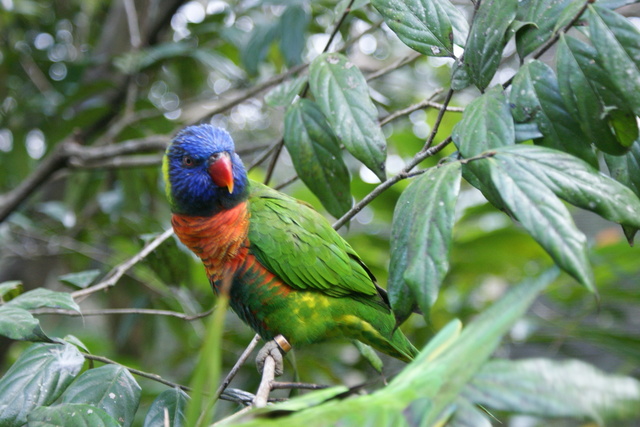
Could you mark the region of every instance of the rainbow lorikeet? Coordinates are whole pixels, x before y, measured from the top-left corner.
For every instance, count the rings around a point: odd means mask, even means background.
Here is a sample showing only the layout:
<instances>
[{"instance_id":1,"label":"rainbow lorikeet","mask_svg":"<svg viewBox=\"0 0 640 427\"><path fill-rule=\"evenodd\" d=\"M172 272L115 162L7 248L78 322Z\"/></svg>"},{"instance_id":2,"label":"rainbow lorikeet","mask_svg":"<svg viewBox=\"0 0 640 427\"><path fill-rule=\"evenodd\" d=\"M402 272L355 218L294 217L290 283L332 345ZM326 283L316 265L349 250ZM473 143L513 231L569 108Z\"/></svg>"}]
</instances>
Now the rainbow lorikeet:
<instances>
[{"instance_id":1,"label":"rainbow lorikeet","mask_svg":"<svg viewBox=\"0 0 640 427\"><path fill-rule=\"evenodd\" d=\"M172 224L178 238L202 260L214 291L219 292L228 282L231 309L266 341L281 335L294 347L339 337L358 340L400 360L410 361L418 352L397 327L385 291L376 285L374 277L348 243L334 230L326 219L307 204L249 179L241 160L234 150L234 144L227 131L208 125L186 127L175 138L166 150L163 163L167 194L172 210Z\"/></svg>"}]
</instances>

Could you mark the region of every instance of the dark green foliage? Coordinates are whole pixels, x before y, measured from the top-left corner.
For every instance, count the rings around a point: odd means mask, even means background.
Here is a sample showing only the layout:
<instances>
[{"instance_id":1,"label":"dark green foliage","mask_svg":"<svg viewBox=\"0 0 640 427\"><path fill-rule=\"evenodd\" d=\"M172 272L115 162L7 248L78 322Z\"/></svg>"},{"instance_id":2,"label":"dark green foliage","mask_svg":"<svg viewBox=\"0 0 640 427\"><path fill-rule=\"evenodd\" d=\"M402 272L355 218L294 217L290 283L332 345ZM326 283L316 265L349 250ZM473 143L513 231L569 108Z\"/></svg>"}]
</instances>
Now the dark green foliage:
<instances>
[{"instance_id":1,"label":"dark green foliage","mask_svg":"<svg viewBox=\"0 0 640 427\"><path fill-rule=\"evenodd\" d=\"M172 237L150 251L140 252L171 225L159 161L168 141L183 126L207 121L230 131L253 180L279 186L298 176L284 191L341 220L345 241L341 261L317 270L340 281L357 253L387 292L399 327L422 352L406 366L361 348L362 358L350 343L330 341L295 351L295 362L285 364L285 380L334 385L227 421L225 425L416 425L485 426L511 423L513 415L526 414L538 425L574 425L590 421L600 425L637 425L640 419L638 247L630 247L640 226L640 58L639 5L634 0L495 0L469 1L429 0L202 2L105 1L63 2L20 0L0 6L0 236L0 426L41 426L206 425L235 413L242 405L209 398L254 334L233 315L225 315L226 299L215 299L198 261ZM273 269L305 287L304 274L330 248L319 246L317 254L287 254L293 261ZM222 399L251 399L260 378L250 363L241 369ZM290 238L285 229L254 236L274 265L280 261L278 241ZM123 365L150 372L151 378L134 377ZM87 353L108 357L124 365L104 364ZM218 305L209 320L192 317ZM301 218L304 228L320 227L313 218ZM271 396L282 400L294 395L278 389Z\"/></svg>"}]
</instances>

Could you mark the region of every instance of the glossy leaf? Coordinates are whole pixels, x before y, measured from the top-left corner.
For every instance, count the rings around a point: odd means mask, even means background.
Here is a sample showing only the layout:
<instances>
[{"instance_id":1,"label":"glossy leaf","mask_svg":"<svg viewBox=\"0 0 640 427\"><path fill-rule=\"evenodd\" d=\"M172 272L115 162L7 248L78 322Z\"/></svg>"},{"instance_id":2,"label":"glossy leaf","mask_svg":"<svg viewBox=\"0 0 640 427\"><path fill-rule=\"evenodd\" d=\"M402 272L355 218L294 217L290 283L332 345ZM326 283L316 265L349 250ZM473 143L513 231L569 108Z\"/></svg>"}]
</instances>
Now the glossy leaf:
<instances>
[{"instance_id":1,"label":"glossy leaf","mask_svg":"<svg viewBox=\"0 0 640 427\"><path fill-rule=\"evenodd\" d=\"M50 342L51 340L41 328L39 320L35 318L32 314L25 310L17 307L13 307L6 304L0 307L0 335L14 340L33 341L43 341Z\"/></svg>"},{"instance_id":2,"label":"glossy leaf","mask_svg":"<svg viewBox=\"0 0 640 427\"><path fill-rule=\"evenodd\" d=\"M507 42L506 35L509 28L516 15L518 0L485 0L480 3L473 22L465 49L465 61L471 81L480 89L484 90L490 83L500 63L503 50Z\"/></svg>"},{"instance_id":3,"label":"glossy leaf","mask_svg":"<svg viewBox=\"0 0 640 427\"><path fill-rule=\"evenodd\" d=\"M349 172L343 160L338 140L326 120L323 114L314 102L306 99L301 99L288 109L285 118L285 130L284 141L289 152L296 171L302 180L320 200L325 208L335 217L339 217L349 210L352 204L350 189Z\"/></svg>"},{"instance_id":4,"label":"glossy leaf","mask_svg":"<svg viewBox=\"0 0 640 427\"><path fill-rule=\"evenodd\" d=\"M580 129L580 125L568 112L560 95L556 77L551 68L542 62L536 60L522 66L514 78L509 100L513 107L512 113L516 122L524 123L535 122L544 137L536 142L546 146L564 151L579 157L593 165L598 164L595 154L588 143L588 139Z\"/></svg>"},{"instance_id":5,"label":"glossy leaf","mask_svg":"<svg viewBox=\"0 0 640 427\"><path fill-rule=\"evenodd\" d=\"M566 109L579 124L585 135L589 137L589 141L594 144L601 150L607 153L617 155L622 154L628 150L628 145L632 142L620 141L612 131L606 119L608 115L606 106L600 98L588 76L581 67L581 63L577 61L572 51L571 46L579 48L578 40L562 36L559 41L556 55L559 91L562 96ZM638 129L634 119L633 125Z\"/></svg>"},{"instance_id":6,"label":"glossy leaf","mask_svg":"<svg viewBox=\"0 0 640 427\"><path fill-rule=\"evenodd\" d=\"M634 143L626 154L622 156L605 155L604 159L611 175L614 179L620 182L629 188L640 198L640 139ZM638 227L628 226L623 226L623 230L626 237L630 244L633 244L634 237L639 229Z\"/></svg>"},{"instance_id":7,"label":"glossy leaf","mask_svg":"<svg viewBox=\"0 0 640 427\"><path fill-rule=\"evenodd\" d=\"M185 392L177 388L174 388L163 392L155 398L148 411L145 418L143 427L152 427L165 425L166 416L168 416L169 425L173 427L180 427L184 426L186 421L185 410L189 397Z\"/></svg>"},{"instance_id":8,"label":"glossy leaf","mask_svg":"<svg viewBox=\"0 0 640 427\"><path fill-rule=\"evenodd\" d=\"M126 368L122 366L110 364L85 371L66 389L60 398L60 403L90 404L105 411L125 427L131 426L140 400L141 388Z\"/></svg>"},{"instance_id":9,"label":"glossy leaf","mask_svg":"<svg viewBox=\"0 0 640 427\"><path fill-rule=\"evenodd\" d=\"M583 2L579 0L525 0L520 2L518 9L518 19L524 22L529 22L535 24L522 27L516 34L516 45L519 56L523 58L534 51L549 39L552 35L562 11L574 3L582 5Z\"/></svg>"},{"instance_id":10,"label":"glossy leaf","mask_svg":"<svg viewBox=\"0 0 640 427\"><path fill-rule=\"evenodd\" d=\"M29 427L121 427L120 423L104 411L91 405L85 404L64 404L48 407L39 407L29 414L27 418Z\"/></svg>"},{"instance_id":11,"label":"glossy leaf","mask_svg":"<svg viewBox=\"0 0 640 427\"><path fill-rule=\"evenodd\" d=\"M6 427L21 426L26 422L28 414L37 407L51 404L73 380L82 368L84 359L76 347L70 344L35 344L26 349L0 380L0 425Z\"/></svg>"},{"instance_id":12,"label":"glossy leaf","mask_svg":"<svg viewBox=\"0 0 640 427\"><path fill-rule=\"evenodd\" d=\"M93 270L88 270L74 273L70 273L59 277L58 280L64 283L66 283L77 288L83 289L90 285L100 274L100 270L96 269L91 269Z\"/></svg>"},{"instance_id":13,"label":"glossy leaf","mask_svg":"<svg viewBox=\"0 0 640 427\"><path fill-rule=\"evenodd\" d=\"M80 312L80 309L78 305L73 299L69 293L52 291L45 288L36 288L17 297L8 302L5 306L9 306L28 310L45 307L65 309Z\"/></svg>"},{"instance_id":14,"label":"glossy leaf","mask_svg":"<svg viewBox=\"0 0 640 427\"><path fill-rule=\"evenodd\" d=\"M555 417L590 418L602 425L607 420L619 420L640 415L640 382L633 378L607 374L588 364L577 360L557 361L546 359L527 359L518 361L494 360L487 363L473 379L464 393L467 398L486 407L497 410L512 411L542 417Z\"/></svg>"},{"instance_id":15,"label":"glossy leaf","mask_svg":"<svg viewBox=\"0 0 640 427\"><path fill-rule=\"evenodd\" d=\"M436 168L428 169L423 175L415 179L402 193L397 203L391 230L391 255L388 286L390 301L396 315L400 320L409 316L404 303L399 308L396 303L397 288L409 287L422 312L427 316L438 295L440 286L449 268L448 258L450 250L455 207L460 186L461 170L459 162L452 162Z\"/></svg>"},{"instance_id":16,"label":"glossy leaf","mask_svg":"<svg viewBox=\"0 0 640 427\"><path fill-rule=\"evenodd\" d=\"M589 13L590 39L598 53L598 61L607 72L619 93L627 102L629 107L636 115L640 115L640 42L640 31L627 19L616 13L597 6L589 6Z\"/></svg>"},{"instance_id":17,"label":"glossy leaf","mask_svg":"<svg viewBox=\"0 0 640 427\"><path fill-rule=\"evenodd\" d=\"M506 145L515 144L515 133L514 124L505 95L499 86L496 86L470 103L465 109L461 121L454 127L453 139L461 154L466 158L475 156L487 150Z\"/></svg>"},{"instance_id":18,"label":"glossy leaf","mask_svg":"<svg viewBox=\"0 0 640 427\"><path fill-rule=\"evenodd\" d=\"M378 122L376 108L369 96L366 80L358 68L341 54L330 53L321 55L311 63L309 81L311 89L319 106L336 134L349 152L377 175L380 180L385 180L386 141Z\"/></svg>"},{"instance_id":19,"label":"glossy leaf","mask_svg":"<svg viewBox=\"0 0 640 427\"><path fill-rule=\"evenodd\" d=\"M418 52L428 56L447 56L454 57L453 50L453 29L447 12L437 0L407 0L403 1L385 0L371 0L372 4L384 18L385 22L398 36L405 44Z\"/></svg>"},{"instance_id":20,"label":"glossy leaf","mask_svg":"<svg viewBox=\"0 0 640 427\"><path fill-rule=\"evenodd\" d=\"M525 170L541 182L549 189L562 199L574 205L597 213L606 219L629 226L640 227L640 200L636 194L626 186L600 172L576 157L544 147L518 145L497 150L495 159L509 165L510 170Z\"/></svg>"},{"instance_id":21,"label":"glossy leaf","mask_svg":"<svg viewBox=\"0 0 640 427\"><path fill-rule=\"evenodd\" d=\"M291 105L296 96L300 93L307 81L307 75L288 80L274 88L265 95L265 102L271 106L276 107L287 107Z\"/></svg>"},{"instance_id":22,"label":"glossy leaf","mask_svg":"<svg viewBox=\"0 0 640 427\"><path fill-rule=\"evenodd\" d=\"M543 182L531 171L527 168L523 169L507 156L501 156L480 160L489 164L492 183L499 193L502 200L509 210L528 232L551 256L560 268L566 271L587 288L591 290L595 289L593 274L587 255L587 243L585 235L577 229L570 214L565 206Z\"/></svg>"}]
</instances>

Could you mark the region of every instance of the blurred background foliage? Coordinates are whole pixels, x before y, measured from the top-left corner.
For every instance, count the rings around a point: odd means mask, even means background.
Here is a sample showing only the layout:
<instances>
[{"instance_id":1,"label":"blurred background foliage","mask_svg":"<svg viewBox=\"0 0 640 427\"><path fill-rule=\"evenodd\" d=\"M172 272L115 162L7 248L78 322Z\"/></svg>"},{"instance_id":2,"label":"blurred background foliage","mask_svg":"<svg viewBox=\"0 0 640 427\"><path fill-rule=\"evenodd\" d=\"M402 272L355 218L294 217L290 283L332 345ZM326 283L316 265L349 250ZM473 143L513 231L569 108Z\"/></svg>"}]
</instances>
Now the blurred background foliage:
<instances>
[{"instance_id":1,"label":"blurred background foliage","mask_svg":"<svg viewBox=\"0 0 640 427\"><path fill-rule=\"evenodd\" d=\"M183 125L204 121L229 129L247 166L282 136L285 101L281 97L297 76L323 49L348 2L310 1L122 0L54 1L4 0L0 1L0 195L0 206L8 201L7 195L30 178L60 144L71 143L100 149L147 137L152 142L145 148L116 157L62 162L0 225L0 281L20 280L25 290L41 287L68 292L96 282L115 266L135 255L149 239L171 226L159 164L163 147ZM618 226L574 208L576 223L589 237L599 299L565 275L538 300L528 314L517 323L498 352L499 357L579 357L609 372L640 377L640 277L639 248L630 248ZM466 322L502 295L511 284L538 274L553 264L549 256L505 215L492 208L477 190L463 183L457 209L450 270L427 325L420 316L412 316L402 328L418 348L454 317ZM40 315L46 332L54 336L76 335L93 354L106 356L128 366L155 373L177 383L188 384L204 334L206 319L190 321L160 315L118 314L85 316ZM420 57L400 42L366 1L356 1L341 26L331 49L342 51L368 76L390 67L388 72L368 82L381 117L433 96L448 85L452 59ZM83 312L116 308L149 308L196 314L209 310L215 301L200 264L172 237L126 274L113 288L80 301ZM384 285L388 273L390 225L396 200L409 182L403 181L381 195L341 231ZM333 342L295 351L298 377L305 382L354 385L379 376L349 343ZM438 112L428 107L402 116L383 127L388 143L387 173L394 175L422 147ZM223 372L228 371L254 334L229 312L224 335ZM378 178L348 156L352 195L359 201L375 187ZM29 344L0 338L0 373L4 373ZM287 183L295 175L290 158L283 152L269 184ZM496 81L504 81L518 67L514 44L508 44ZM243 367L232 386L255 391L260 378L252 366ZM283 190L323 210L318 200L297 180ZM143 408L167 387L141 378ZM460 113L446 113L436 143L450 135ZM471 87L456 94L451 105L464 106L479 92ZM421 166L432 166L455 150L450 146ZM253 179L265 179L268 162L250 171ZM387 376L402 369L399 361L385 359ZM236 410L236 404L226 403L217 408L218 418ZM622 9L638 27L638 7ZM453 2L469 16L473 6L470 2ZM535 421L518 418L513 425L534 425ZM88 272L80 277L66 275Z\"/></svg>"}]
</instances>

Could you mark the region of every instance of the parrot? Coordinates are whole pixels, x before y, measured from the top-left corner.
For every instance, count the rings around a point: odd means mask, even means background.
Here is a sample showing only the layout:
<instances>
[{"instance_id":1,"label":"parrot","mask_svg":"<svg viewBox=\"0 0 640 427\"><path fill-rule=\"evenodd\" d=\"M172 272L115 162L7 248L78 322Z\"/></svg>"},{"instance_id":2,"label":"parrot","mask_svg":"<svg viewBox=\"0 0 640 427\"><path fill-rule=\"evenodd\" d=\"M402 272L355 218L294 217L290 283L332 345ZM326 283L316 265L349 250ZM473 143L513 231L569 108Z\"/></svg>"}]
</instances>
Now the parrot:
<instances>
[{"instance_id":1,"label":"parrot","mask_svg":"<svg viewBox=\"0 0 640 427\"><path fill-rule=\"evenodd\" d=\"M173 228L179 240L202 261L209 281L215 293L228 292L230 308L263 339L272 345L262 355L262 360L269 354L276 356L277 374L282 373L282 356L288 349L340 338L360 341L383 353L408 363L419 353L398 327L385 290L378 286L374 276L354 250L332 227L328 220L310 205L249 178L228 131L208 124L187 126L177 134L165 150L162 167ZM257 360L259 371L262 362Z\"/></svg>"}]
</instances>

